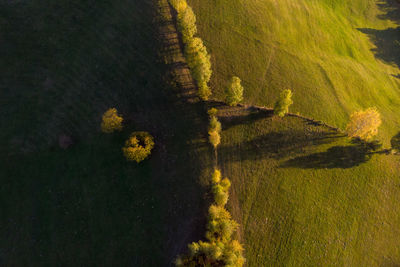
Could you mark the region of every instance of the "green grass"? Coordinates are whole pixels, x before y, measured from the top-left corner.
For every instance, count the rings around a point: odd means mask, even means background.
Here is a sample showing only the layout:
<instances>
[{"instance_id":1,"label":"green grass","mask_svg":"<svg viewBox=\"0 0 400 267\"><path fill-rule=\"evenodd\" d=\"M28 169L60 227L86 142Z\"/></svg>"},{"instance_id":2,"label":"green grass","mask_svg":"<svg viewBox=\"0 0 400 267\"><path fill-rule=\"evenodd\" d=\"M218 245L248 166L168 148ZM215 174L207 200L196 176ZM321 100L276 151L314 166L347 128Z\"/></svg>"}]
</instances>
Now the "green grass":
<instances>
[{"instance_id":1,"label":"green grass","mask_svg":"<svg viewBox=\"0 0 400 267\"><path fill-rule=\"evenodd\" d=\"M151 2L119 0L113 1L34 1L7 1L0 4L0 129L0 238L0 266L163 266L168 265L189 241L199 239L203 233L203 191L200 182L210 163L208 157L210 150L204 137L207 130L207 118L201 104L189 104L175 96L175 91L163 80L168 68L160 61L157 25L155 23L155 7ZM150 158L139 164L126 162L120 149L131 132L136 130L148 131L154 136L156 145ZM120 133L108 135L100 132L101 115L110 107L116 107L125 118L125 129ZM76 144L65 150L59 148L58 137L63 134L71 136Z\"/></svg>"},{"instance_id":2,"label":"green grass","mask_svg":"<svg viewBox=\"0 0 400 267\"><path fill-rule=\"evenodd\" d=\"M245 255L247 259L247 266L392 266L400 261L400 242L398 238L400 234L400 176L398 172L400 168L400 156L368 152L361 146L351 142L345 137L321 126L314 126L301 119L292 117L278 118L269 113L248 111L241 108L221 108L219 116L223 126L222 141L218 151L219 161L223 174L232 179L232 187L229 205L234 217L241 225L241 237L245 245Z\"/></svg>"},{"instance_id":3,"label":"green grass","mask_svg":"<svg viewBox=\"0 0 400 267\"><path fill-rule=\"evenodd\" d=\"M221 144L218 151L218 162L224 175L232 179L229 205L234 217L241 225L240 236L245 245L248 266L391 266L400 263L400 207L400 160L399 156L368 152L362 147L319 126L310 125L301 119L292 117L278 118L263 112L254 112L221 107L220 118L223 128ZM205 42L212 57L213 73L211 84L215 98L221 100L232 76L239 76L245 89L243 103L272 107L281 90L288 88L294 92L292 111L344 129L350 114L359 109L375 106L381 112L383 123L378 137L386 147L396 146L400 127L399 33L399 6L397 1L330 1L326 0L296 1L287 0L211 1L189 0L197 16L199 34Z\"/></svg>"},{"instance_id":4,"label":"green grass","mask_svg":"<svg viewBox=\"0 0 400 267\"><path fill-rule=\"evenodd\" d=\"M224 99L224 90L229 84L231 77L235 75L241 78L244 89L245 103L272 106L282 89L292 89L294 103L291 110L344 128L351 113L360 109L375 105L382 114L383 122L379 137L388 145L390 138L399 131L400 119L400 81L398 77L400 63L398 58L400 29L397 24L400 20L399 5L390 0L379 2L372 0L339 1L323 0L299 1L287 0L245 1L233 0L209 1L189 0L197 16L199 34L205 42L212 57L213 73L211 84L216 99Z\"/></svg>"}]
</instances>

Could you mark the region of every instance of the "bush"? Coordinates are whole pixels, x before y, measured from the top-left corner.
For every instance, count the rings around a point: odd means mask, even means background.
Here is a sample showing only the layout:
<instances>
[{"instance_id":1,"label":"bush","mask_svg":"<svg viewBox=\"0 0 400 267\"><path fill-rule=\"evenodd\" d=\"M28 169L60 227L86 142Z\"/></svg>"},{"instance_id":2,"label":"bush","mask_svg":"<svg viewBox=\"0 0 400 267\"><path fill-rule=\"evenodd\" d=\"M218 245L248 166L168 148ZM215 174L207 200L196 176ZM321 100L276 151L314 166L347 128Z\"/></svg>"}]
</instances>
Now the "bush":
<instances>
[{"instance_id":1,"label":"bush","mask_svg":"<svg viewBox=\"0 0 400 267\"><path fill-rule=\"evenodd\" d=\"M283 117L288 113L289 107L293 102L291 98L292 97L292 93L291 90L287 89L287 90L282 91L279 98L274 107L274 114L280 116L278 117Z\"/></svg>"},{"instance_id":2,"label":"bush","mask_svg":"<svg viewBox=\"0 0 400 267\"><path fill-rule=\"evenodd\" d=\"M359 138L366 141L371 140L371 138L377 135L379 126L381 125L381 120L380 115L376 108L368 108L368 110L355 112L351 115L350 120L346 128L346 131L350 137Z\"/></svg>"},{"instance_id":3,"label":"bush","mask_svg":"<svg viewBox=\"0 0 400 267\"><path fill-rule=\"evenodd\" d=\"M236 105L243 100L243 87L242 87L240 78L236 77L232 77L231 83L229 87L227 88L226 93L226 103L231 106L235 106Z\"/></svg>"},{"instance_id":4,"label":"bush","mask_svg":"<svg viewBox=\"0 0 400 267\"><path fill-rule=\"evenodd\" d=\"M149 133L145 132L134 132L126 142L124 147L122 148L124 156L125 156L128 161L135 161L138 163L142 161L150 155L152 150L154 146L154 142L153 138Z\"/></svg>"},{"instance_id":5,"label":"bush","mask_svg":"<svg viewBox=\"0 0 400 267\"><path fill-rule=\"evenodd\" d=\"M110 108L103 114L102 119L101 128L102 132L107 133L111 133L117 130L121 131L123 127L122 124L123 118L120 116L118 116L117 109L113 108Z\"/></svg>"}]
</instances>

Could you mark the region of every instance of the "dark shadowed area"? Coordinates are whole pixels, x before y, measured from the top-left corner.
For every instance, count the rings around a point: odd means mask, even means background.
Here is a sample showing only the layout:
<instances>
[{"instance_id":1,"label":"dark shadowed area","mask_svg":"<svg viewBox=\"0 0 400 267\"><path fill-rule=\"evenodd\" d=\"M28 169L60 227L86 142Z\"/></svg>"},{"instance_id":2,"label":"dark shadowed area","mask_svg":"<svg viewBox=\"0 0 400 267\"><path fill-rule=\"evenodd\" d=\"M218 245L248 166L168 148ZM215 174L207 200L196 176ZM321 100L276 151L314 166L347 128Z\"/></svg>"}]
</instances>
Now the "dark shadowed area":
<instances>
[{"instance_id":1,"label":"dark shadowed area","mask_svg":"<svg viewBox=\"0 0 400 267\"><path fill-rule=\"evenodd\" d=\"M395 64L400 68L400 27L395 27L382 30L379 30L366 28L358 29L362 32L368 35L372 41L376 46L373 50L377 58L378 58L388 63ZM386 0L379 3L378 5L384 13L378 17L383 20L391 20L400 25L400 2L396 0Z\"/></svg>"},{"instance_id":2,"label":"dark shadowed area","mask_svg":"<svg viewBox=\"0 0 400 267\"><path fill-rule=\"evenodd\" d=\"M0 211L0 266L168 266L187 243L200 238L204 227L203 193L199 181L204 170L211 165L208 161L209 147L204 137L207 132L207 118L201 103L189 103L184 99L176 96L177 89L165 79L168 70L159 57L160 47L158 25L155 24L156 8L153 1L102 0L34 1L0 1L0 129ZM155 137L155 147L151 157L140 164L127 162L122 155L121 147L132 131L147 131ZM124 118L124 131L113 134L100 133L101 115L110 107L115 107Z\"/></svg>"}]
</instances>

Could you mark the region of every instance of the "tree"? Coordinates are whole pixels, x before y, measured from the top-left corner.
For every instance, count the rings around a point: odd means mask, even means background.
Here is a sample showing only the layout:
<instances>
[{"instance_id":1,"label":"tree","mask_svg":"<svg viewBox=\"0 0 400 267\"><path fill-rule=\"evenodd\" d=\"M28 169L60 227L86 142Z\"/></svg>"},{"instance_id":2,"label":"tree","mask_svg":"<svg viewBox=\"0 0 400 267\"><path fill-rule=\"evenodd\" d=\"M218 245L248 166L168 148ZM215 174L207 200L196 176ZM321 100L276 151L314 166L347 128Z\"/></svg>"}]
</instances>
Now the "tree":
<instances>
[{"instance_id":1,"label":"tree","mask_svg":"<svg viewBox=\"0 0 400 267\"><path fill-rule=\"evenodd\" d=\"M198 93L200 98L204 100L207 100L211 94L211 90L208 86L208 81L209 83L212 74L210 57L207 52L207 50L203 43L202 39L195 37L189 40L185 48L185 56L193 78L196 82L199 89Z\"/></svg>"},{"instance_id":2,"label":"tree","mask_svg":"<svg viewBox=\"0 0 400 267\"><path fill-rule=\"evenodd\" d=\"M378 133L378 129L381 124L381 120L380 115L376 108L368 108L367 110L355 112L350 116L350 120L346 128L346 131L350 137L355 137L365 141L368 141Z\"/></svg>"},{"instance_id":3,"label":"tree","mask_svg":"<svg viewBox=\"0 0 400 267\"><path fill-rule=\"evenodd\" d=\"M118 116L117 109L113 108L110 108L104 113L102 117L101 130L105 133L111 133L117 130L119 131L123 128L122 124L123 118L120 116Z\"/></svg>"},{"instance_id":4,"label":"tree","mask_svg":"<svg viewBox=\"0 0 400 267\"><path fill-rule=\"evenodd\" d=\"M209 131L209 140L210 142L213 146L215 149L220 143L220 134L216 131Z\"/></svg>"},{"instance_id":5,"label":"tree","mask_svg":"<svg viewBox=\"0 0 400 267\"><path fill-rule=\"evenodd\" d=\"M190 6L186 6L183 11L179 12L178 13L178 17L177 22L178 26L178 30L182 35L182 36L184 43L188 43L193 37L196 33L197 32L196 21L196 17L191 7Z\"/></svg>"},{"instance_id":6,"label":"tree","mask_svg":"<svg viewBox=\"0 0 400 267\"><path fill-rule=\"evenodd\" d=\"M239 78L235 76L232 78L230 86L227 88L226 93L226 101L228 105L233 106L237 105L237 104L243 100L243 87L242 87L240 78Z\"/></svg>"},{"instance_id":7,"label":"tree","mask_svg":"<svg viewBox=\"0 0 400 267\"><path fill-rule=\"evenodd\" d=\"M274 109L274 114L280 116L278 117L283 117L288 113L289 107L293 102L291 98L292 97L292 93L291 90L287 89L282 91L278 100L275 104Z\"/></svg>"},{"instance_id":8,"label":"tree","mask_svg":"<svg viewBox=\"0 0 400 267\"><path fill-rule=\"evenodd\" d=\"M209 141L213 146L215 148L220 144L220 140L221 124L218 120L216 116L212 115L210 116L209 131L208 129L209 137ZM210 114L214 114L214 110L210 110Z\"/></svg>"},{"instance_id":9,"label":"tree","mask_svg":"<svg viewBox=\"0 0 400 267\"><path fill-rule=\"evenodd\" d=\"M207 113L208 113L209 116L212 117L217 115L218 111L216 108L210 108Z\"/></svg>"},{"instance_id":10,"label":"tree","mask_svg":"<svg viewBox=\"0 0 400 267\"><path fill-rule=\"evenodd\" d=\"M135 161L138 163L142 161L150 155L152 150L154 146L154 142L153 138L149 133L145 132L134 132L126 142L124 147L122 149L124 155L128 161Z\"/></svg>"},{"instance_id":11,"label":"tree","mask_svg":"<svg viewBox=\"0 0 400 267\"><path fill-rule=\"evenodd\" d=\"M221 172L217 169L215 169L211 180L213 185L212 187L212 191L214 195L214 203L209 207L206 237L207 241L194 242L188 245L188 253L185 255L179 256L175 262L176 266L225 266L240 267L244 265L245 259L242 254L243 248L241 244L236 240L232 239L233 233L238 229L238 224L231 218L231 214L224 207L228 199L228 191L231 184L228 178L221 179Z\"/></svg>"},{"instance_id":12,"label":"tree","mask_svg":"<svg viewBox=\"0 0 400 267\"><path fill-rule=\"evenodd\" d=\"M188 5L187 4L186 0L169 0L170 3L179 15L180 13L184 12Z\"/></svg>"}]
</instances>

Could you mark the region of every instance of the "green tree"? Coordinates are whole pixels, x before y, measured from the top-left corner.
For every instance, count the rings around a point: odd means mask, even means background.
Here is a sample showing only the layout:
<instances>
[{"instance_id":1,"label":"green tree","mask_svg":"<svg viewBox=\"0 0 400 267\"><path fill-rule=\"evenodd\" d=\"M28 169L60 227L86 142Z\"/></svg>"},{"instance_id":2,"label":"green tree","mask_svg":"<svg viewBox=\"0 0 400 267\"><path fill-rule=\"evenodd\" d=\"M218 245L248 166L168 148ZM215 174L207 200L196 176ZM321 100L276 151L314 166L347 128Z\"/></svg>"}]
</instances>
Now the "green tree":
<instances>
[{"instance_id":1,"label":"green tree","mask_svg":"<svg viewBox=\"0 0 400 267\"><path fill-rule=\"evenodd\" d=\"M196 17L191 7L186 5L186 9L185 7L184 10L182 6L183 11L179 12L178 13L177 23L178 25L178 31L181 33L184 43L188 43L193 37L196 33L197 32L196 21Z\"/></svg>"},{"instance_id":2,"label":"green tree","mask_svg":"<svg viewBox=\"0 0 400 267\"><path fill-rule=\"evenodd\" d=\"M280 116L278 117L283 117L288 113L289 107L293 102L291 98L292 97L292 93L291 90L287 89L282 91L278 100L275 104L274 109L274 114Z\"/></svg>"},{"instance_id":3,"label":"green tree","mask_svg":"<svg viewBox=\"0 0 400 267\"><path fill-rule=\"evenodd\" d=\"M210 57L207 52L207 50L203 43L201 39L197 37L193 37L195 38L190 39L185 48L185 54L187 61L189 67L192 75L198 86L199 90L198 94L201 99L207 100L211 94L211 90L208 86L208 81L209 83L212 74Z\"/></svg>"},{"instance_id":4,"label":"green tree","mask_svg":"<svg viewBox=\"0 0 400 267\"><path fill-rule=\"evenodd\" d=\"M241 84L241 79L235 76L232 78L230 86L226 89L226 103L231 106L235 106L236 105L243 100L243 92L244 90Z\"/></svg>"},{"instance_id":5,"label":"green tree","mask_svg":"<svg viewBox=\"0 0 400 267\"><path fill-rule=\"evenodd\" d=\"M378 112L376 108L368 108L367 110L355 112L351 115L350 120L346 128L346 131L350 137L354 137L359 138L362 140L368 141L378 133L378 129L382 122L380 117L380 113Z\"/></svg>"}]
</instances>

